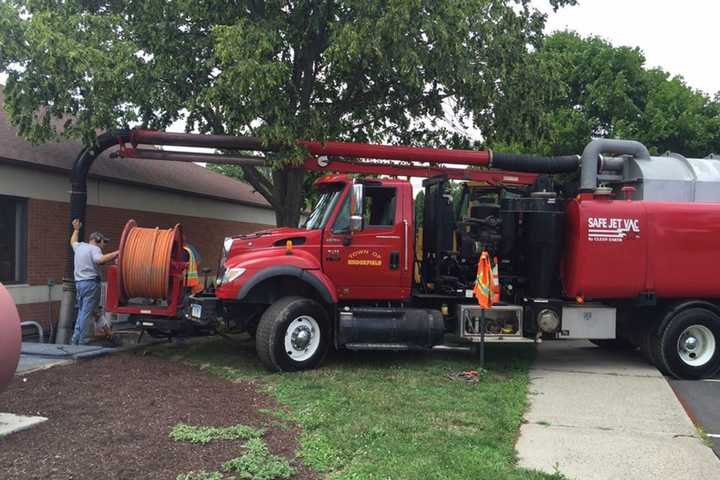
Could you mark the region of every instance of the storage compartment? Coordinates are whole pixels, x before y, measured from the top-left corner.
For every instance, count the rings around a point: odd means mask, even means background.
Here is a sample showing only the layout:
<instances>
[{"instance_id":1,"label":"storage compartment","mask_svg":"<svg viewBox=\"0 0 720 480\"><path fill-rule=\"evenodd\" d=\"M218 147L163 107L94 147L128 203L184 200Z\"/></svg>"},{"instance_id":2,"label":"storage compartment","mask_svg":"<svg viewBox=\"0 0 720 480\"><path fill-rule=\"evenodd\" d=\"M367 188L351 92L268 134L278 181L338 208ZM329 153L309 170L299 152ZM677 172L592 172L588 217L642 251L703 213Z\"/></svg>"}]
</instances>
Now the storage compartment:
<instances>
[{"instance_id":1,"label":"storage compartment","mask_svg":"<svg viewBox=\"0 0 720 480\"><path fill-rule=\"evenodd\" d=\"M600 306L567 306L562 308L561 329L560 334L561 338L572 339L612 339L616 338L616 312L615 308Z\"/></svg>"},{"instance_id":2,"label":"storage compartment","mask_svg":"<svg viewBox=\"0 0 720 480\"><path fill-rule=\"evenodd\" d=\"M496 305L489 309L483 310L477 305L458 305L458 331L461 338L471 339L480 339L482 331L481 325L484 321L485 338L522 337L522 331L523 307L515 305Z\"/></svg>"}]
</instances>

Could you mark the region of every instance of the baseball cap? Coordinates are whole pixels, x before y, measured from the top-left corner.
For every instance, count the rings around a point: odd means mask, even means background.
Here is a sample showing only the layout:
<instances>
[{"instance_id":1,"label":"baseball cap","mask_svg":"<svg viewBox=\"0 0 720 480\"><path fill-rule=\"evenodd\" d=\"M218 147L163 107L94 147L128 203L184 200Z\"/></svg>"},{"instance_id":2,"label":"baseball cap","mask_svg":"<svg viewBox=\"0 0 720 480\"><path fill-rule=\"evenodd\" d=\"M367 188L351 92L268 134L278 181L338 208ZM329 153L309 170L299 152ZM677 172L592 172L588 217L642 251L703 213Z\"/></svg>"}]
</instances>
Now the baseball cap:
<instances>
[{"instance_id":1,"label":"baseball cap","mask_svg":"<svg viewBox=\"0 0 720 480\"><path fill-rule=\"evenodd\" d=\"M99 232L94 232L90 235L89 239L98 242L105 242L109 243L110 239L101 233Z\"/></svg>"}]
</instances>

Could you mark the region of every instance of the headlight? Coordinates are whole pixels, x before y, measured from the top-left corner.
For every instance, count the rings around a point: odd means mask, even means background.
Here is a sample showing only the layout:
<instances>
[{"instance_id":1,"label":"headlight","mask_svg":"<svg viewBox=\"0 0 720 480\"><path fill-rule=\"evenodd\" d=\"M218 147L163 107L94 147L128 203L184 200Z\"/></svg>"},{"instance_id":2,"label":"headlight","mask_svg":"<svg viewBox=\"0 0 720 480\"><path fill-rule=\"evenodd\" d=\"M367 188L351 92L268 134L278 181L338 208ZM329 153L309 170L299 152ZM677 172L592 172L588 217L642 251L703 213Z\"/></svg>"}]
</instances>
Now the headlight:
<instances>
[{"instance_id":1,"label":"headlight","mask_svg":"<svg viewBox=\"0 0 720 480\"><path fill-rule=\"evenodd\" d=\"M243 274L245 273L246 269L239 267L230 268L226 269L222 277L218 283L218 285L226 284L232 282Z\"/></svg>"}]
</instances>

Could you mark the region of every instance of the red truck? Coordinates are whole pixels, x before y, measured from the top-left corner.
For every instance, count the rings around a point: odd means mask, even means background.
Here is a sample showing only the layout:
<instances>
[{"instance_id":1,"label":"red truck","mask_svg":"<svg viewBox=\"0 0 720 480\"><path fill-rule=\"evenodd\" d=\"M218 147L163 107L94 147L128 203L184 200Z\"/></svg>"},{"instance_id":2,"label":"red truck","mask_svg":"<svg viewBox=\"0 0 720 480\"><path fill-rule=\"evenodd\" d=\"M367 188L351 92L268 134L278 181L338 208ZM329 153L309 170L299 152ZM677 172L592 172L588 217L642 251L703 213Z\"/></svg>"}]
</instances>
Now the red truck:
<instances>
[{"instance_id":1,"label":"red truck","mask_svg":"<svg viewBox=\"0 0 720 480\"><path fill-rule=\"evenodd\" d=\"M715 157L687 158L677 154L653 156L637 141L598 139L589 143L580 156L544 157L491 152L329 142L297 142L309 152L303 168L328 173L316 182L319 198L301 228L278 228L226 239L215 289L187 299L177 287L168 298L139 301L119 286L125 282L118 268L108 309L133 314L138 325L168 332L227 329L254 333L260 358L269 369L289 371L317 367L329 348L395 350L438 347L446 342L534 342L539 340L584 338L609 349L638 348L664 373L681 378L704 378L720 370L720 280L714 269L720 262L720 163ZM275 149L254 137L170 133L136 129L119 133L120 155L163 160L201 161L255 165L264 163L261 158L138 149L139 144L218 148L225 152ZM489 310L481 311L472 295L480 254L486 251L497 261L499 302ZM85 149L73 168L72 218L82 218L87 171L99 152L113 144L114 136L103 135L98 148ZM425 178L421 225L416 224L412 185L398 176ZM184 263L173 246L166 261L169 285L180 285ZM454 180L462 183L462 195L453 201Z\"/></svg>"},{"instance_id":2,"label":"red truck","mask_svg":"<svg viewBox=\"0 0 720 480\"><path fill-rule=\"evenodd\" d=\"M412 183L388 177L362 178L332 173L314 182L319 194L315 207L300 228L277 228L225 239L215 292L192 297L186 317L197 325L211 328L219 322L254 334L259 357L270 370L288 371L318 367L329 348L395 350L436 347L451 337L456 341L533 342L542 339L588 339L606 348L640 348L657 367L671 376L702 379L720 370L720 277L715 270L720 261L720 162L712 158L690 159L674 154L653 158L638 141L593 140L579 157L543 158L447 150L425 157L425 149L389 147L379 152L362 145L344 153L334 147L350 144L305 144L312 155L305 168L331 172L353 172L426 177L422 225L416 225ZM498 259L500 302L483 315L472 295L479 255L483 250ZM470 169L420 166L416 163L354 164L331 156L344 154L356 157L471 164ZM451 179L471 179L463 184L459 201L452 202ZM558 185L555 173L566 172L575 178Z\"/></svg>"}]
</instances>

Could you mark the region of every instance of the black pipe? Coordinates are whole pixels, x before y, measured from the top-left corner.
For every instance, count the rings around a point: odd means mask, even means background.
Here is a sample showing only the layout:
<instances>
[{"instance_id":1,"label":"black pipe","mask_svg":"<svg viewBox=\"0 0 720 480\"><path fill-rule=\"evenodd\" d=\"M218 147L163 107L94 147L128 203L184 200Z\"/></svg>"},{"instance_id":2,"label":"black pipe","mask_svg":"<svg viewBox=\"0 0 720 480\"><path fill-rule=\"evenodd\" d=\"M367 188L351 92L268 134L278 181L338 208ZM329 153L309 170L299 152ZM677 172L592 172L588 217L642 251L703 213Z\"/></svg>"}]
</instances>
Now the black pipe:
<instances>
[{"instance_id":1,"label":"black pipe","mask_svg":"<svg viewBox=\"0 0 720 480\"><path fill-rule=\"evenodd\" d=\"M71 174L70 213L66 246L66 259L63 277L63 291L56 338L56 343L64 344L69 342L74 324L75 287L74 280L74 254L69 244L69 240L73 230L71 223L73 219L79 219L83 225L79 233L79 241L84 240L84 231L87 201L87 176L92 165L98 156L107 149L121 142L130 142L130 131L126 129L114 132L105 132L97 137L95 145L84 148L75 160Z\"/></svg>"},{"instance_id":2,"label":"black pipe","mask_svg":"<svg viewBox=\"0 0 720 480\"><path fill-rule=\"evenodd\" d=\"M571 172L577 170L580 164L580 157L576 155L558 156L553 157L493 152L490 167L504 170L533 173L556 173Z\"/></svg>"}]
</instances>

